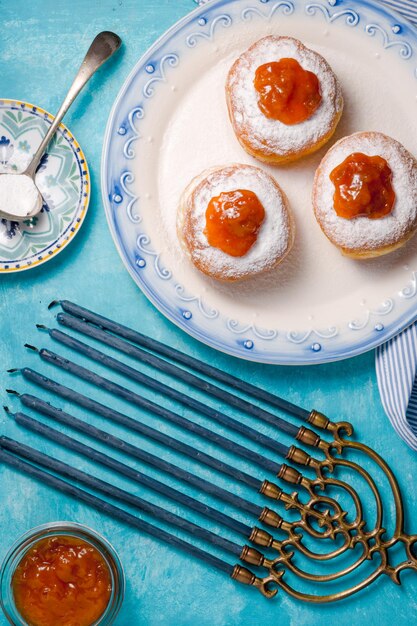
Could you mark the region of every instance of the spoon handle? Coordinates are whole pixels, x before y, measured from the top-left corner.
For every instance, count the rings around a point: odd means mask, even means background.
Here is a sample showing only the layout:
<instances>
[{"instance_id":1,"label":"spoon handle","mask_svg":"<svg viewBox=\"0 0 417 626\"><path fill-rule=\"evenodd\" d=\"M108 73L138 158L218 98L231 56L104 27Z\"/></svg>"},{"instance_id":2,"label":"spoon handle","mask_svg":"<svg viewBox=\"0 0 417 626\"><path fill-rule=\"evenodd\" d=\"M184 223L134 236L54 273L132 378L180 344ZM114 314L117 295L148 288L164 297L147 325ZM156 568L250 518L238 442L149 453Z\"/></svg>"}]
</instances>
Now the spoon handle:
<instances>
[{"instance_id":1,"label":"spoon handle","mask_svg":"<svg viewBox=\"0 0 417 626\"><path fill-rule=\"evenodd\" d=\"M109 31L105 31L98 34L93 41L69 90L64 100L49 129L37 150L31 162L25 171L24 174L34 178L37 168L42 156L66 113L82 89L96 71L119 48L122 42L119 36Z\"/></svg>"}]
</instances>

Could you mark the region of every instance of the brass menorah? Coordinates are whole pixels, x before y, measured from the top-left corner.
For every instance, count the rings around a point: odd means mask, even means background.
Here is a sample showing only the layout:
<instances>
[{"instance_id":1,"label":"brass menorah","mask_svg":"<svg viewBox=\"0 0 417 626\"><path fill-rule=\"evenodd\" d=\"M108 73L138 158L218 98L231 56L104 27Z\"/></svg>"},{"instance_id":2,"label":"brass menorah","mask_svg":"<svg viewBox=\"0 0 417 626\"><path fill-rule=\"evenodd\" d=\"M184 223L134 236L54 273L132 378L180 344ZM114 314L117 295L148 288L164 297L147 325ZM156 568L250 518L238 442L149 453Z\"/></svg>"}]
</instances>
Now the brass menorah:
<instances>
[{"instance_id":1,"label":"brass menorah","mask_svg":"<svg viewBox=\"0 0 417 626\"><path fill-rule=\"evenodd\" d=\"M265 546L276 550L279 556L273 559L266 559L261 563L270 570L269 582L274 582L291 596L304 601L322 603L341 600L362 590L386 573L395 584L400 584L400 573L406 569L417 570L417 535L406 534L404 527L404 508L399 485L390 467L376 452L363 443L352 440L353 428L349 422L332 422L319 412L312 411L308 422L316 428L327 431L333 438L327 443L321 440L320 446L325 458L310 464L315 470L316 478L312 480L304 478L295 468L285 466L282 478L306 488L310 498L306 504L300 505L298 492L294 492L286 502L286 508L299 509L300 519L283 525L283 529L288 535L288 540L268 542ZM319 590L321 584L341 579L357 570L360 577L360 567L366 562L375 563L371 572L354 584L334 593L308 594L289 585L286 581L285 573L290 571L298 577L316 583ZM395 527L389 537L384 525L386 516L382 496L372 475L362 466L348 459L349 451L355 451L364 455L382 471L389 483L395 507ZM312 574L296 566L297 551L313 561L332 561L360 544L361 555L350 565L330 574ZM366 482L374 497L376 511L374 524L370 525L357 489L345 481L336 480L333 476L339 468L348 468L359 475ZM334 539L340 534L343 538L343 545L326 553L314 553L303 545L303 535L308 534L316 539ZM350 511L343 510L337 500L327 494L335 486L345 489L353 501L354 520L348 521ZM390 551L398 544L404 544L405 559L395 565L391 564ZM315 507L325 505L334 512L327 510L321 516L316 516ZM251 558L249 548L244 559L254 565L260 565L259 559ZM322 533L317 532L310 522L315 519L323 529ZM328 495L325 501L317 492ZM296 529L301 529L301 535Z\"/></svg>"}]
</instances>

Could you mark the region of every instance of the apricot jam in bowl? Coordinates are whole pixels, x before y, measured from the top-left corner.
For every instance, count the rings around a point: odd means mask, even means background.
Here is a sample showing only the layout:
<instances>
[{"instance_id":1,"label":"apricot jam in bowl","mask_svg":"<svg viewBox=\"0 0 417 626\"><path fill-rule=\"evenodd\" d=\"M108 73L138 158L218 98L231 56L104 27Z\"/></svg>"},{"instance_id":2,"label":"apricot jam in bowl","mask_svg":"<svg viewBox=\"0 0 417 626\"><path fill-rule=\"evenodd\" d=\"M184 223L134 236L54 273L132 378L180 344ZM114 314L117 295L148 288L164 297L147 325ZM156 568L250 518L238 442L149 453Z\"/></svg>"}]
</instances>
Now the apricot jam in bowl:
<instances>
[{"instance_id":1,"label":"apricot jam in bowl","mask_svg":"<svg viewBox=\"0 0 417 626\"><path fill-rule=\"evenodd\" d=\"M71 522L58 522L34 528L18 540L11 548L5 558L0 572L0 596L1 606L9 622L15 626L108 626L114 622L123 601L125 583L122 565L113 547L102 537L90 528Z\"/></svg>"}]
</instances>

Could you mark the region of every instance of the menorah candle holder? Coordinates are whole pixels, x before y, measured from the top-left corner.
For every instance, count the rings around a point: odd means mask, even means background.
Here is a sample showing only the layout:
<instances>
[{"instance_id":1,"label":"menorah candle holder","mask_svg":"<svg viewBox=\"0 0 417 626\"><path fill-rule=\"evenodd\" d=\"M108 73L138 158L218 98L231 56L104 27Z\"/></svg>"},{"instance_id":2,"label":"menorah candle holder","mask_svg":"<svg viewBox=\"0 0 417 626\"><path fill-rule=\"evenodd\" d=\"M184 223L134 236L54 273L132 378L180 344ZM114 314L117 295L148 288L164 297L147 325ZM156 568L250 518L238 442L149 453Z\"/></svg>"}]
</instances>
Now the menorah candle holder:
<instances>
[{"instance_id":1,"label":"menorah candle holder","mask_svg":"<svg viewBox=\"0 0 417 626\"><path fill-rule=\"evenodd\" d=\"M312 481L310 488L323 490L326 494L334 481L327 476L342 468L348 468L364 479L370 488L374 497L376 512L374 526L370 527L358 492L352 485L345 482L345 486L353 497L355 504L355 519L353 523L346 522L349 511L343 511L342 519L333 520L346 534L346 540L339 553L331 552L325 558L332 559L360 543L363 552L358 560L350 566L330 575L312 575L301 571L292 563L294 552L288 555L288 546L294 548L294 537L283 542L280 549L283 559L282 564L274 563L274 572L279 568L278 586L295 598L316 603L337 601L354 594L368 586L385 574L396 584L400 584L400 573L406 569L417 570L417 535L411 535L405 532L404 523L404 507L399 485L391 469L381 456L366 444L352 440L353 426L347 422L333 422L317 411L312 411L309 421L312 426L330 433L334 437L324 449L325 459L316 466L317 479ZM308 594L289 585L284 578L287 569L301 577L319 583L325 583L335 579L339 580L356 570L365 562L375 563L373 570L358 582L339 591L328 594ZM383 503L383 497L372 475L359 464L346 458L350 450L362 454L382 471L388 481L395 506L395 520L394 529L390 537L384 525L387 517ZM406 559L394 565L391 559L392 550L397 544L403 544ZM310 554L311 559L317 558Z\"/></svg>"},{"instance_id":2,"label":"menorah candle holder","mask_svg":"<svg viewBox=\"0 0 417 626\"><path fill-rule=\"evenodd\" d=\"M111 347L184 382L231 406L257 417L293 438L294 444L287 446L184 394L61 331L39 327L61 344L142 385L150 384L153 390L175 400L284 457L285 462L278 464L253 450L148 401L126 388L44 348L40 350L29 345L45 361L81 379L145 409L258 465L263 471L276 473L278 479L293 486L294 491L287 492L274 482L253 476L170 437L166 436L71 389L65 387L27 368L19 370L24 377L45 390L165 444L169 447L255 489L265 496L282 504L291 514L288 520L269 507L261 507L235 495L233 489L225 490L171 464L152 460L149 454L101 431L33 396L17 394L26 406L48 417L89 435L113 448L125 451L191 484L258 518L261 523L282 533L284 537L279 539L262 527L245 525L212 507L206 517L238 532L256 546L232 544L219 533L217 538L204 528L198 528L199 535L232 550L245 564L266 569L269 575L263 577L238 564L232 566L165 533L164 539L228 573L235 580L255 587L270 598L280 589L299 600L315 603L332 602L346 598L369 586L384 574L397 584L401 584L400 575L404 569L417 570L417 536L405 532L403 502L397 480L386 462L370 447L353 439L353 426L348 422L333 422L320 412L306 410L230 375L72 303L61 301L65 313L57 316L60 324ZM14 416L18 423L62 444L64 435L22 414ZM306 424L299 427L248 400L236 395L237 390L291 414ZM202 511L200 502L160 484L158 490L189 508ZM387 490L380 487L377 474L382 474L388 483L395 510L394 528L389 532L386 500ZM133 470L90 448L96 460L126 475ZM182 528L197 529L195 525L163 511L164 519L181 522ZM102 501L90 500L70 487L67 491L92 505L103 508ZM9 449L2 456L19 469L25 469L25 461L11 459L12 453ZM397 563L392 552L398 544L404 547L404 559ZM232 392L197 376L193 371L233 388ZM69 447L83 454L82 444L66 436ZM146 531L144 526L126 518L113 507L112 514ZM369 498L364 499L360 486L372 494L374 513L370 513ZM41 471L30 470L33 476L45 480ZM307 448L315 449L317 456L312 456ZM326 567L324 573L316 573L320 566ZM157 536L156 531L148 528L149 533Z\"/></svg>"}]
</instances>

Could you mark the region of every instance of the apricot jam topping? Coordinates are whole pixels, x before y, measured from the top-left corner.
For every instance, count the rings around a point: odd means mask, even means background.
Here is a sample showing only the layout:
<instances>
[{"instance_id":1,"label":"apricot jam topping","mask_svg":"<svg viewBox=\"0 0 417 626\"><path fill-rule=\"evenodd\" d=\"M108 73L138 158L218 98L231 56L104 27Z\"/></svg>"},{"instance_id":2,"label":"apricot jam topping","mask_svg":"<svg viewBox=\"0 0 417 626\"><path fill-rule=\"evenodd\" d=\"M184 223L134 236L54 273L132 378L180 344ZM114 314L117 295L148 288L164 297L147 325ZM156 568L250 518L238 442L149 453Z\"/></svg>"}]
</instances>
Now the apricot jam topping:
<instances>
[{"instance_id":1,"label":"apricot jam topping","mask_svg":"<svg viewBox=\"0 0 417 626\"><path fill-rule=\"evenodd\" d=\"M305 70L294 58L283 58L276 62L270 62L258 67L255 73L254 86L259 95L258 106L267 118L274 119L288 125L294 125L302 122L310 118L320 105L322 99L319 81L315 73Z\"/></svg>"},{"instance_id":2,"label":"apricot jam topping","mask_svg":"<svg viewBox=\"0 0 417 626\"><path fill-rule=\"evenodd\" d=\"M354 153L349 156L331 172L330 178L335 187L334 202L334 208L338 216L348 219L363 216L373 219L381 218L391 213L393 209L396 197L392 185L392 172L386 160L379 156L368 156L362 153Z\"/></svg>"},{"instance_id":3,"label":"apricot jam topping","mask_svg":"<svg viewBox=\"0 0 417 626\"><path fill-rule=\"evenodd\" d=\"M246 254L257 239L257 235L265 216L265 209L254 192L246 190L239 189L229 192L223 192L218 196L211 198L206 211L206 227L204 232L210 245L220 249L227 254L236 257L240 257Z\"/></svg>"},{"instance_id":4,"label":"apricot jam topping","mask_svg":"<svg viewBox=\"0 0 417 626\"><path fill-rule=\"evenodd\" d=\"M12 579L13 594L17 610L29 626L91 626L102 616L109 602L111 591L111 580L109 568L100 554L92 545L78 538L69 536L55 536L40 540L29 549L18 565Z\"/></svg>"}]
</instances>

